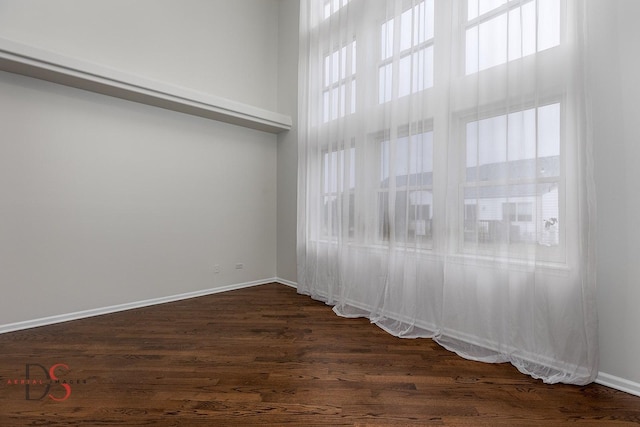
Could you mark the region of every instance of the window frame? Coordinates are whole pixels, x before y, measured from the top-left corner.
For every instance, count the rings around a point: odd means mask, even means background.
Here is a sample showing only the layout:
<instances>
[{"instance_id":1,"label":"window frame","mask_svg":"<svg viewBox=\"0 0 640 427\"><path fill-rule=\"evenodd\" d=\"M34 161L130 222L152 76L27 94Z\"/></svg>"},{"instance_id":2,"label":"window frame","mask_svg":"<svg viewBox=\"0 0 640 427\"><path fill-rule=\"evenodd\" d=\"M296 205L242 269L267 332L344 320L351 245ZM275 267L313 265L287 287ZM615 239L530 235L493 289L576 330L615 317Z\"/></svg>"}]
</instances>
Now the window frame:
<instances>
[{"instance_id":1,"label":"window frame","mask_svg":"<svg viewBox=\"0 0 640 427\"><path fill-rule=\"evenodd\" d=\"M343 138L363 138L358 144L377 144L379 152L383 136L391 132L378 127L389 103L379 103L380 69L384 64L392 64L393 72L397 77L401 57L412 54L426 47L433 47L433 86L398 99L398 81L393 82L392 100L398 104L393 107L404 111L417 103L421 104L433 135L434 180L459 180L449 184L449 188L458 187L458 192L466 182L465 177L460 175L466 165L463 153L455 153L458 148L449 147L465 143L466 121L478 120L499 114L503 109L506 113L524 109L559 102L561 106L561 182L558 187L560 224L566 223L567 209L565 205L567 178L565 174L568 137L566 127L566 109L572 107L564 100L568 89L561 79L544 84L538 91L517 99L504 101L501 93L493 100L476 105L467 101L479 82L504 81L507 65L517 61L532 61L534 56L546 74L556 73L555 60L566 51L566 36L563 24L567 11L563 6L560 10L560 43L552 48L525 56L470 74L465 70L466 32L469 26L521 6L516 0L509 0L503 6L480 16L475 21L467 19L468 0L454 0L453 13L465 15L450 27L437 20L439 1L434 1L434 16L433 35L424 42L401 52L394 47L392 56L382 59L382 24L394 19L394 45L400 46L400 33L399 24L402 14L412 8L412 2L401 1L393 14L383 8L376 10L367 9L366 0L350 0L346 8L341 8L328 19L321 16L320 25L331 29L338 19L366 12L372 19L364 24L360 22L352 26L352 33L340 38L340 44L326 45L319 62L323 91L329 89L325 84L325 57L357 40L356 56L351 59L357 64L356 73L338 81L333 86L337 87L347 80L358 81L355 92L355 112L324 122L322 109L315 125L323 141L331 140L335 130L345 129L349 135ZM436 188L433 183L428 190L433 193L431 244L418 247L435 256L465 257L472 254L491 262L522 263L522 259L507 252L484 252L465 248L464 240L465 232L464 223L465 213L464 198L462 194L455 200L445 200L443 193L450 189ZM354 232L349 237L349 243L371 249L389 247L389 239L380 238L379 185L366 182L379 174L379 164L363 164L364 157L357 159L356 186L365 185L367 194L355 194L351 201L355 214ZM567 262L567 233L573 232L565 224L558 248L538 247L543 262L556 267ZM440 85L451 86L454 109L444 115L438 112L429 94L431 90L439 90ZM438 62L440 39L449 40L457 51L448 63ZM441 220L444 225L446 211L458 216L458 222L444 230L437 228ZM376 66L364 70L361 57L367 54L377 55ZM446 153L454 153L455 164L437 164L436 157ZM366 114L368 118L364 128L351 125L351 118ZM329 235L321 235L317 240L332 241L337 240ZM364 153L356 149L355 156L363 157ZM365 232L374 226L379 231ZM499 100L501 107L496 108L495 99ZM349 103L345 99L345 112ZM369 161L373 154L367 153ZM453 203L455 210L449 211Z\"/></svg>"},{"instance_id":2,"label":"window frame","mask_svg":"<svg viewBox=\"0 0 640 427\"><path fill-rule=\"evenodd\" d=\"M567 13L562 2L560 5L559 17L560 21L559 26L559 39L558 44L540 50L538 44L538 12L539 0L508 0L500 6L485 12L471 19L468 18L468 6L469 2L479 0L460 0L459 19L461 28L459 28L461 48L459 54L459 71L462 76L469 76L499 67L512 62L522 60L530 56L537 55L547 50L556 48L565 44L562 28L563 16ZM482 24L490 21L502 15L507 15L515 9L523 7L532 2L536 5L536 30L535 51L527 56L523 53L518 57L510 60L507 53L507 60L503 62L484 68L479 68L471 72L467 72L467 31L473 27L478 27Z\"/></svg>"},{"instance_id":3,"label":"window frame","mask_svg":"<svg viewBox=\"0 0 640 427\"><path fill-rule=\"evenodd\" d=\"M406 196L405 202L406 212L405 225L407 229L406 239L396 239L395 242L403 242L407 248L417 248L421 250L433 251L435 247L434 242L433 224L435 220L435 207L436 199L434 193L433 176L435 172L431 170L431 184L410 185L409 182L401 186L395 186L396 193L404 192ZM391 162L392 156L388 159L389 169L389 176L385 178L382 173L383 144L388 142L390 150L400 140L406 138L410 148L411 137L417 137L427 134L431 134L431 153L432 163L435 142L434 138L433 119L426 119L411 125L400 126L393 134L389 130L377 132L370 143L376 144L377 157L380 161L377 166L376 180L375 195L376 214L375 218L377 230L376 235L376 243L383 246L387 246L392 242L391 235L385 235L384 230L390 228L391 224L389 219L384 217L380 203L382 195L390 192L390 183L385 187L381 185L385 179L391 179ZM411 192L427 191L431 194L432 202L429 206L430 212L429 225L430 237L425 241L418 242L415 236L410 240L409 228L410 216L410 208L409 201ZM419 174L429 173L423 171ZM432 170L436 167L432 164ZM410 174L407 174L408 182Z\"/></svg>"},{"instance_id":4,"label":"window frame","mask_svg":"<svg viewBox=\"0 0 640 427\"><path fill-rule=\"evenodd\" d=\"M338 120L342 119L357 112L357 41L354 35L352 40L341 44L337 48L332 48L329 52L325 52L322 57L322 81L323 81L321 98L322 102L322 124L326 124ZM329 75L333 70L334 55L339 58L337 66L337 77L334 81ZM332 111L334 95L334 91L338 91L337 110L334 118ZM344 77L342 74L342 68L344 68Z\"/></svg>"},{"instance_id":5,"label":"window frame","mask_svg":"<svg viewBox=\"0 0 640 427\"><path fill-rule=\"evenodd\" d=\"M325 20L330 19L334 15L339 12L350 3L351 0L325 0L322 4L322 19Z\"/></svg>"},{"instance_id":6,"label":"window frame","mask_svg":"<svg viewBox=\"0 0 640 427\"><path fill-rule=\"evenodd\" d=\"M380 36L377 50L378 56L377 74L375 79L377 83L377 93L378 105L382 106L387 103L395 100L399 100L407 96L426 91L436 86L435 59L435 48L436 32L435 11L437 7L436 1L432 0L424 0L416 4L409 4L391 18L386 17L380 18L377 24L377 32ZM425 4L425 14L427 14L426 5L427 1L433 2L434 20L431 24L432 32L431 37L417 43L413 40L415 36L415 11L420 5ZM413 87L414 83L413 73L419 53L425 53L431 48L431 85L417 89ZM413 9L411 23L411 39L409 47L402 49L402 15ZM400 96L400 82L401 78L400 69L402 61L409 57L409 69L410 73L409 92ZM383 49L383 32L382 27L393 21L391 52L385 58L384 54L389 44ZM389 93L389 98L381 99L382 79L381 75L383 68L389 68L391 85Z\"/></svg>"},{"instance_id":7,"label":"window frame","mask_svg":"<svg viewBox=\"0 0 640 427\"><path fill-rule=\"evenodd\" d=\"M477 111L458 114L455 120L456 132L456 141L459 148L457 158L458 170L457 174L458 196L456 211L458 215L458 221L455 252L462 255L467 254L477 254L496 259L507 259L511 260L526 259L531 252L535 250L537 259L545 262L562 264L566 263L567 219L565 200L567 180L566 173L566 151L567 137L564 126L567 122L566 105L566 96L562 95L542 99L537 102L533 101L518 105L487 108ZM538 235L533 243L524 243L521 248L515 248L508 243L500 245L500 250L496 251L494 246L489 249L485 249L476 241L475 245L467 243L464 237L467 233L465 221L466 212L465 195L465 189L474 187L479 181L467 181L466 136L467 124L472 122L533 109L537 109L558 103L560 108L559 172L558 176L525 178L497 181L482 181L481 187L485 187L520 184L524 185L557 184L558 192L558 217L556 223L561 230L558 235L558 244L554 246L546 246L541 244ZM539 209L534 209L533 215L535 219L545 220L539 213ZM538 144L536 139L536 162ZM476 216L480 215L476 210Z\"/></svg>"},{"instance_id":8,"label":"window frame","mask_svg":"<svg viewBox=\"0 0 640 427\"><path fill-rule=\"evenodd\" d=\"M354 239L356 230L355 221L355 211L356 159L357 152L353 138L349 145L337 144L332 147L325 147L320 150L321 162L320 160L321 188L318 201L322 213L321 228L318 237L319 241L338 241L342 235L339 228L333 233L334 228L331 225L333 217L329 216L325 218L323 216L327 209L324 201L327 197L336 199L332 202L336 204L336 214L340 214L339 206L344 206L345 201L347 202L350 210L349 214L350 218L353 216L353 221L352 228L348 229L347 237L350 241ZM325 173L326 168L325 163L325 157L332 153L336 153L338 159L337 171L342 163L342 170L345 170L344 163L348 157L354 170L352 174L353 178L352 187L347 183L347 179L343 176L342 183L335 182L336 190L328 189L324 188L327 177ZM345 153L340 160L340 152ZM328 222L325 230L325 221L329 221ZM346 154L347 150L351 153L347 156Z\"/></svg>"}]
</instances>

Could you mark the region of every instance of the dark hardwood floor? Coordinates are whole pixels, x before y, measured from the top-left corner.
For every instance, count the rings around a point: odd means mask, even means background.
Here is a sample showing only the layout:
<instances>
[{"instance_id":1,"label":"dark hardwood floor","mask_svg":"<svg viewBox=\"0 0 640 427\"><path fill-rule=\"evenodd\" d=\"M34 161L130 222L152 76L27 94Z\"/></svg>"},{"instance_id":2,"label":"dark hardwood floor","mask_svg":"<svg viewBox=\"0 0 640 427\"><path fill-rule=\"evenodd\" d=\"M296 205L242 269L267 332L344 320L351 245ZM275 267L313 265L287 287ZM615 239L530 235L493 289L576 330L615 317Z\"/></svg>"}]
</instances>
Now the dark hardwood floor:
<instances>
[{"instance_id":1,"label":"dark hardwood floor","mask_svg":"<svg viewBox=\"0 0 640 427\"><path fill-rule=\"evenodd\" d=\"M363 319L345 319L335 316L328 306L297 294L295 290L275 283L263 286L0 335L0 426L202 426L249 425L494 426L619 426L640 424L640 398L600 386L547 385L519 373L509 365L492 365L464 360L427 339L409 340L395 338Z\"/></svg>"}]
</instances>

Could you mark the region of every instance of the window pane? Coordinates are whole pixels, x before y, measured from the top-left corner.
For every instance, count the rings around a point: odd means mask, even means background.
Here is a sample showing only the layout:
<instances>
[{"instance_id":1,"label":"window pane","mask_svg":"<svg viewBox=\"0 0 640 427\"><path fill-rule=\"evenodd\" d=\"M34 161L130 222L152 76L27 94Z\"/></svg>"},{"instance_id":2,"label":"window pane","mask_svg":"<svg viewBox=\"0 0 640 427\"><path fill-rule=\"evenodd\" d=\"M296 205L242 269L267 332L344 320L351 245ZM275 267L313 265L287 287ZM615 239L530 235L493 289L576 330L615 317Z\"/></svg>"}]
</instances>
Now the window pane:
<instances>
[{"instance_id":1,"label":"window pane","mask_svg":"<svg viewBox=\"0 0 640 427\"><path fill-rule=\"evenodd\" d=\"M347 150L341 150L324 153L323 158L323 193L328 194L344 191L355 187L355 147Z\"/></svg>"},{"instance_id":2,"label":"window pane","mask_svg":"<svg viewBox=\"0 0 640 427\"><path fill-rule=\"evenodd\" d=\"M356 104L355 89L355 79L354 77L356 69L356 41L351 43L324 57L324 83L326 89L323 94L323 122L327 122L344 116L348 113L354 113ZM349 99L346 98L349 93Z\"/></svg>"},{"instance_id":3,"label":"window pane","mask_svg":"<svg viewBox=\"0 0 640 427\"><path fill-rule=\"evenodd\" d=\"M413 176L419 174L431 173L433 170L433 133L431 132L411 136L408 140L408 144L406 144L406 152L408 167L408 173ZM410 185L419 185L421 180L417 182L410 181Z\"/></svg>"},{"instance_id":4,"label":"window pane","mask_svg":"<svg viewBox=\"0 0 640 427\"><path fill-rule=\"evenodd\" d=\"M478 70L482 70L507 62L507 15L503 14L479 25L479 32L477 44L478 56Z\"/></svg>"},{"instance_id":5,"label":"window pane","mask_svg":"<svg viewBox=\"0 0 640 427\"><path fill-rule=\"evenodd\" d=\"M338 118L339 106L340 97L339 96L339 88L335 88L331 90L330 111L330 116L331 120L334 120Z\"/></svg>"},{"instance_id":6,"label":"window pane","mask_svg":"<svg viewBox=\"0 0 640 427\"><path fill-rule=\"evenodd\" d=\"M326 0L324 4L324 19L326 19L348 4L350 0Z\"/></svg>"},{"instance_id":7,"label":"window pane","mask_svg":"<svg viewBox=\"0 0 640 427\"><path fill-rule=\"evenodd\" d=\"M434 0L427 0L420 3L413 8L406 11L400 16L400 52L416 46L429 40L434 36Z\"/></svg>"},{"instance_id":8,"label":"window pane","mask_svg":"<svg viewBox=\"0 0 640 427\"><path fill-rule=\"evenodd\" d=\"M392 237L401 242L417 243L430 240L432 236L433 194L431 189L432 183L433 161L433 132L426 132L419 134L399 138L393 143L389 141L381 141L381 190L378 194L379 226L381 239L388 239ZM393 208L389 212L390 202Z\"/></svg>"},{"instance_id":9,"label":"window pane","mask_svg":"<svg viewBox=\"0 0 640 427\"><path fill-rule=\"evenodd\" d=\"M465 188L464 197L465 214L464 225L464 242L475 243L535 243L539 238L538 234L541 227L536 210L537 206L544 210L545 202L548 209L548 214L557 214L557 192L546 195L541 194L542 186L531 184L519 184L510 186L502 185L469 187ZM557 184L549 184L545 186L557 188Z\"/></svg>"},{"instance_id":10,"label":"window pane","mask_svg":"<svg viewBox=\"0 0 640 427\"><path fill-rule=\"evenodd\" d=\"M413 9L410 9L401 14L401 28L400 49L402 51L408 49L412 46L412 21Z\"/></svg>"},{"instance_id":11,"label":"window pane","mask_svg":"<svg viewBox=\"0 0 640 427\"><path fill-rule=\"evenodd\" d=\"M391 57L393 54L393 46L394 24L394 18L382 24L381 30L381 59L384 60Z\"/></svg>"},{"instance_id":12,"label":"window pane","mask_svg":"<svg viewBox=\"0 0 640 427\"><path fill-rule=\"evenodd\" d=\"M508 27L508 43L509 47L508 58L509 61L514 60L532 54L536 52L536 17L535 2L529 2L521 8L517 8L509 12Z\"/></svg>"},{"instance_id":13,"label":"window pane","mask_svg":"<svg viewBox=\"0 0 640 427\"><path fill-rule=\"evenodd\" d=\"M421 50L413 55L413 92L419 91L433 87L433 47L432 46Z\"/></svg>"},{"instance_id":14,"label":"window pane","mask_svg":"<svg viewBox=\"0 0 640 427\"><path fill-rule=\"evenodd\" d=\"M463 234L465 242L477 242L478 234L478 230L477 229L478 225L477 220L478 205L478 201L474 199L469 199L465 198L464 203L464 211Z\"/></svg>"},{"instance_id":15,"label":"window pane","mask_svg":"<svg viewBox=\"0 0 640 427\"><path fill-rule=\"evenodd\" d=\"M408 95L411 91L411 85L412 81L411 76L411 62L412 56L408 55L400 59L399 66L399 79L398 97L402 97Z\"/></svg>"},{"instance_id":16,"label":"window pane","mask_svg":"<svg viewBox=\"0 0 640 427\"><path fill-rule=\"evenodd\" d=\"M479 71L479 43L478 26L470 27L466 32L466 44L465 61L466 75L471 74Z\"/></svg>"},{"instance_id":17,"label":"window pane","mask_svg":"<svg viewBox=\"0 0 640 427\"><path fill-rule=\"evenodd\" d=\"M560 230L559 213L559 192L557 184L544 184L539 186L540 214L542 220L539 229L539 235L538 240L540 244L547 246L557 246L559 243Z\"/></svg>"},{"instance_id":18,"label":"window pane","mask_svg":"<svg viewBox=\"0 0 640 427\"><path fill-rule=\"evenodd\" d=\"M383 187L389 185L388 179L392 173L396 178L396 186L423 186L432 184L433 160L433 132L427 132L420 134L398 138L393 147L393 154L390 150L392 146L388 140L381 143L381 182ZM391 164L394 167L390 170Z\"/></svg>"},{"instance_id":19,"label":"window pane","mask_svg":"<svg viewBox=\"0 0 640 427\"><path fill-rule=\"evenodd\" d=\"M356 109L356 82L354 79L351 85L351 95L350 112L351 114L355 113Z\"/></svg>"},{"instance_id":20,"label":"window pane","mask_svg":"<svg viewBox=\"0 0 640 427\"><path fill-rule=\"evenodd\" d=\"M331 235L337 235L337 196L324 196L323 199L322 226L322 232L324 236Z\"/></svg>"},{"instance_id":21,"label":"window pane","mask_svg":"<svg viewBox=\"0 0 640 427\"><path fill-rule=\"evenodd\" d=\"M395 196L395 209L393 214L394 218L393 224L394 228L392 235L395 234L395 239L403 241L407 239L408 229L408 221L407 214L408 210L407 203L407 191L396 191Z\"/></svg>"},{"instance_id":22,"label":"window pane","mask_svg":"<svg viewBox=\"0 0 640 427\"><path fill-rule=\"evenodd\" d=\"M426 0L414 8L414 44L421 44L434 37L434 0Z\"/></svg>"},{"instance_id":23,"label":"window pane","mask_svg":"<svg viewBox=\"0 0 640 427\"><path fill-rule=\"evenodd\" d=\"M503 202L502 205L502 217L501 219L505 221L516 221L516 203L512 202Z\"/></svg>"},{"instance_id":24,"label":"window pane","mask_svg":"<svg viewBox=\"0 0 640 427\"><path fill-rule=\"evenodd\" d=\"M556 46L560 45L560 1L554 0L538 0L539 16L540 16L538 34L538 51L540 51Z\"/></svg>"},{"instance_id":25,"label":"window pane","mask_svg":"<svg viewBox=\"0 0 640 427\"><path fill-rule=\"evenodd\" d=\"M355 233L355 209L354 204L355 198L352 193L342 197L334 196L323 196L322 229L323 236L328 236L335 237L343 234L343 230L347 231L349 237L353 237ZM348 220L345 221L345 215L348 215Z\"/></svg>"},{"instance_id":26,"label":"window pane","mask_svg":"<svg viewBox=\"0 0 640 427\"><path fill-rule=\"evenodd\" d=\"M499 7L502 5L507 3L507 0L468 0L468 19L470 20L475 18L483 14Z\"/></svg>"},{"instance_id":27,"label":"window pane","mask_svg":"<svg viewBox=\"0 0 640 427\"><path fill-rule=\"evenodd\" d=\"M506 116L498 116L478 121L478 133L477 137L478 141L478 157L479 165L492 165L498 163L504 163L507 159L507 123Z\"/></svg>"},{"instance_id":28,"label":"window pane","mask_svg":"<svg viewBox=\"0 0 640 427\"><path fill-rule=\"evenodd\" d=\"M464 221L463 225L464 241L468 243L492 243L529 244L536 243L547 246L555 246L559 245L560 228L559 215L558 182L539 184L495 185L466 187L464 191Z\"/></svg>"},{"instance_id":29,"label":"window pane","mask_svg":"<svg viewBox=\"0 0 640 427\"><path fill-rule=\"evenodd\" d=\"M560 156L560 104L556 103L538 108L538 156L541 157Z\"/></svg>"},{"instance_id":30,"label":"window pane","mask_svg":"<svg viewBox=\"0 0 640 427\"><path fill-rule=\"evenodd\" d=\"M323 193L333 193L337 191L337 179L335 171L337 168L336 162L337 160L335 154L337 153L325 153L323 157L323 174L324 178L323 182Z\"/></svg>"},{"instance_id":31,"label":"window pane","mask_svg":"<svg viewBox=\"0 0 640 427\"><path fill-rule=\"evenodd\" d=\"M390 101L392 96L392 64L388 64L383 66L379 70L379 103L382 103Z\"/></svg>"},{"instance_id":32,"label":"window pane","mask_svg":"<svg viewBox=\"0 0 640 427\"><path fill-rule=\"evenodd\" d=\"M429 190L422 190L418 191L412 191L409 193L408 236L413 239L420 239L431 238L432 232L432 217L433 193Z\"/></svg>"},{"instance_id":33,"label":"window pane","mask_svg":"<svg viewBox=\"0 0 640 427\"><path fill-rule=\"evenodd\" d=\"M388 187L388 180L390 172L389 166L390 158L390 153L389 149L390 143L389 141L383 141L381 144L381 171L380 175L381 179L381 187Z\"/></svg>"},{"instance_id":34,"label":"window pane","mask_svg":"<svg viewBox=\"0 0 640 427\"><path fill-rule=\"evenodd\" d=\"M324 61L324 85L327 86L337 82L339 79L339 64L340 66L339 50L329 55L325 56Z\"/></svg>"},{"instance_id":35,"label":"window pane","mask_svg":"<svg viewBox=\"0 0 640 427\"><path fill-rule=\"evenodd\" d=\"M399 138L396 143L395 156L395 164L394 171L397 178L401 176L405 177L411 173L415 173L415 171L411 171L411 158L410 141L408 137L403 138ZM407 185L407 183L405 182L400 185Z\"/></svg>"},{"instance_id":36,"label":"window pane","mask_svg":"<svg viewBox=\"0 0 640 427\"><path fill-rule=\"evenodd\" d=\"M410 55L405 56L399 60L399 80L398 97L402 97L420 91L433 87L433 46L428 47Z\"/></svg>"},{"instance_id":37,"label":"window pane","mask_svg":"<svg viewBox=\"0 0 640 427\"><path fill-rule=\"evenodd\" d=\"M554 177L560 175L560 105L558 103L467 123L466 128L466 181L488 181L530 179L538 177Z\"/></svg>"},{"instance_id":38,"label":"window pane","mask_svg":"<svg viewBox=\"0 0 640 427\"><path fill-rule=\"evenodd\" d=\"M323 94L323 122L326 123L331 120L330 119L330 95L329 91L324 91Z\"/></svg>"},{"instance_id":39,"label":"window pane","mask_svg":"<svg viewBox=\"0 0 640 427\"><path fill-rule=\"evenodd\" d=\"M339 74L340 60L339 51L335 51L331 56L330 78L329 83L330 81L330 84L336 83L339 79Z\"/></svg>"},{"instance_id":40,"label":"window pane","mask_svg":"<svg viewBox=\"0 0 640 427\"><path fill-rule=\"evenodd\" d=\"M516 205L517 215L517 221L522 222L531 222L533 218L533 202L521 202Z\"/></svg>"},{"instance_id":41,"label":"window pane","mask_svg":"<svg viewBox=\"0 0 640 427\"><path fill-rule=\"evenodd\" d=\"M357 45L355 39L351 44L351 59L350 57L351 63L351 74L354 75L356 74L357 54L356 56Z\"/></svg>"},{"instance_id":42,"label":"window pane","mask_svg":"<svg viewBox=\"0 0 640 427\"><path fill-rule=\"evenodd\" d=\"M536 122L535 109L531 109L510 114L508 114L508 161L514 161L530 159L535 159L536 155ZM535 172L530 176L535 178Z\"/></svg>"},{"instance_id":43,"label":"window pane","mask_svg":"<svg viewBox=\"0 0 640 427\"><path fill-rule=\"evenodd\" d=\"M389 195L387 191L383 192L378 192L378 208L379 228L378 232L381 240L389 241L390 237L390 232L389 201Z\"/></svg>"},{"instance_id":44,"label":"window pane","mask_svg":"<svg viewBox=\"0 0 640 427\"><path fill-rule=\"evenodd\" d=\"M518 7L513 8L508 11L503 11L487 20L483 21L479 24L468 27L466 31L466 73L469 74L533 54L560 44L560 2L556 0L531 0ZM469 1L469 20L483 13L483 2ZM488 7L489 3L498 3L490 1L484 6Z\"/></svg>"},{"instance_id":45,"label":"window pane","mask_svg":"<svg viewBox=\"0 0 640 427\"><path fill-rule=\"evenodd\" d=\"M331 65L330 56L326 56L324 59L324 85L325 87L330 85L331 83Z\"/></svg>"}]
</instances>

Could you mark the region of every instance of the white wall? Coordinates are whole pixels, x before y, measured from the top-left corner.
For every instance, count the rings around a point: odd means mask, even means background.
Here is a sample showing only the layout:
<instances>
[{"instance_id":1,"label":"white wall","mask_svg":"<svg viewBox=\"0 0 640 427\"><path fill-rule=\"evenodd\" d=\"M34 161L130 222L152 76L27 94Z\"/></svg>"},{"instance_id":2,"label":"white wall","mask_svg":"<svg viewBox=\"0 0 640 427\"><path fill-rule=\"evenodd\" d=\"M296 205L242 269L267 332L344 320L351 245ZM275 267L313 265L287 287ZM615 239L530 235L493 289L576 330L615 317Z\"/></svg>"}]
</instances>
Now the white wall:
<instances>
[{"instance_id":1,"label":"white wall","mask_svg":"<svg viewBox=\"0 0 640 427\"><path fill-rule=\"evenodd\" d=\"M117 99L0 71L0 290L0 325L271 278L276 276L277 136ZM26 0L0 0L0 36L105 64L148 77L179 84L260 107L277 109L277 0L95 2L60 0L55 2ZM236 262L245 264L242 270L234 269ZM233 40L235 34L243 34L241 41ZM214 264L220 265L220 273L214 273Z\"/></svg>"},{"instance_id":2,"label":"white wall","mask_svg":"<svg viewBox=\"0 0 640 427\"><path fill-rule=\"evenodd\" d=\"M132 73L271 110L276 110L277 96L277 38L278 0L115 0L97 1L75 0L0 0L0 36L9 39Z\"/></svg>"},{"instance_id":3,"label":"white wall","mask_svg":"<svg viewBox=\"0 0 640 427\"><path fill-rule=\"evenodd\" d=\"M620 380L630 381L629 387L640 393L640 256L640 134L638 123L640 116L640 86L637 81L640 74L640 59L636 42L640 39L640 30L635 19L640 13L640 3L636 0L589 0L590 42L594 48L590 63L591 77L598 222L597 246L598 258L598 303L600 330L600 370L605 381L613 381L614 385Z\"/></svg>"},{"instance_id":4,"label":"white wall","mask_svg":"<svg viewBox=\"0 0 640 427\"><path fill-rule=\"evenodd\" d=\"M298 72L299 0L281 0L280 4L279 27L279 42L278 111L292 116L293 124L292 130L278 134L278 220L277 273L279 278L292 282L297 282L296 246L297 220L297 151L298 138L297 125L297 93Z\"/></svg>"}]
</instances>

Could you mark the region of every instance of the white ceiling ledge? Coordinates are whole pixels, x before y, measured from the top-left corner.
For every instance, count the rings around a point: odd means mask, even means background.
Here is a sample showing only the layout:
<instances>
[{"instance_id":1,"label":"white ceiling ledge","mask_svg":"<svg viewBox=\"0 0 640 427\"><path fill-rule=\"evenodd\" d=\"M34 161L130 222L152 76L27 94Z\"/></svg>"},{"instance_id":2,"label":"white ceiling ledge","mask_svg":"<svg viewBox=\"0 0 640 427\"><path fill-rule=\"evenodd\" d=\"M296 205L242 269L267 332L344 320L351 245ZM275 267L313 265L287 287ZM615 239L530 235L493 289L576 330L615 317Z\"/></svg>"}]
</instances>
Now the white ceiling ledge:
<instances>
[{"instance_id":1,"label":"white ceiling ledge","mask_svg":"<svg viewBox=\"0 0 640 427\"><path fill-rule=\"evenodd\" d=\"M234 101L130 74L89 62L69 57L6 39L0 37L0 70L23 75L118 98L232 124L275 134L291 129L292 121L290 116Z\"/></svg>"}]
</instances>

